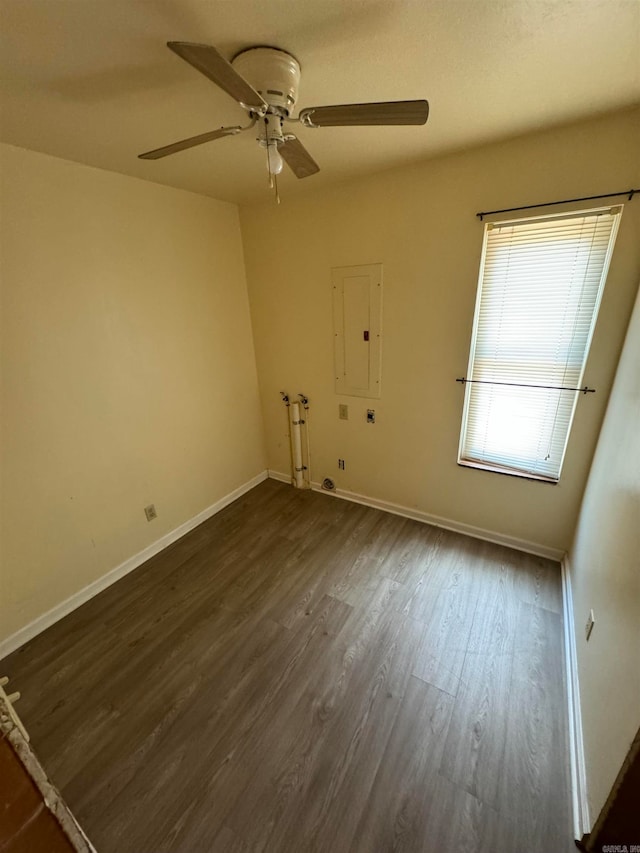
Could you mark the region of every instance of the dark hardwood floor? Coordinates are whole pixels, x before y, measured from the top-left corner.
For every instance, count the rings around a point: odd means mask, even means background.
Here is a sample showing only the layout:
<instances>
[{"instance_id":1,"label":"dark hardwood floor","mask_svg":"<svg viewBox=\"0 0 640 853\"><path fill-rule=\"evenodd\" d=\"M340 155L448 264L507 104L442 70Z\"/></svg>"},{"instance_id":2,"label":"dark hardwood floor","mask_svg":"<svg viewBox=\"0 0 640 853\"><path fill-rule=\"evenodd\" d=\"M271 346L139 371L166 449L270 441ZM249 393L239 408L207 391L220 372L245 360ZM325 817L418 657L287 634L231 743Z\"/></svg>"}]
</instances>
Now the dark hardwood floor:
<instances>
[{"instance_id":1,"label":"dark hardwood floor","mask_svg":"<svg viewBox=\"0 0 640 853\"><path fill-rule=\"evenodd\" d=\"M100 853L246 853L250 851L356 853L569 853L571 841L559 566L548 561L316 493L301 492L270 479L4 660L2 669L22 696L18 707L38 755Z\"/></svg>"}]
</instances>

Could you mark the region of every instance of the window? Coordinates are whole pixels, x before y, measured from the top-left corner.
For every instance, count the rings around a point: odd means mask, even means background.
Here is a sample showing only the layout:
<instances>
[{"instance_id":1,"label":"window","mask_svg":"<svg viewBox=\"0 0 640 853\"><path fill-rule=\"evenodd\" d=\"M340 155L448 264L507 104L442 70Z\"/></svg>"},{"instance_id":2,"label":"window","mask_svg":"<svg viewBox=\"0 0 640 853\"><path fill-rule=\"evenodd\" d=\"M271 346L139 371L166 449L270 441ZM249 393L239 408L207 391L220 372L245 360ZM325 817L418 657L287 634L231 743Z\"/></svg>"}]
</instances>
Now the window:
<instances>
[{"instance_id":1,"label":"window","mask_svg":"<svg viewBox=\"0 0 640 853\"><path fill-rule=\"evenodd\" d=\"M622 208L618 207L505 222L486 223L467 379L458 463L465 465L556 482L559 478L579 392L572 390L580 386Z\"/></svg>"}]
</instances>

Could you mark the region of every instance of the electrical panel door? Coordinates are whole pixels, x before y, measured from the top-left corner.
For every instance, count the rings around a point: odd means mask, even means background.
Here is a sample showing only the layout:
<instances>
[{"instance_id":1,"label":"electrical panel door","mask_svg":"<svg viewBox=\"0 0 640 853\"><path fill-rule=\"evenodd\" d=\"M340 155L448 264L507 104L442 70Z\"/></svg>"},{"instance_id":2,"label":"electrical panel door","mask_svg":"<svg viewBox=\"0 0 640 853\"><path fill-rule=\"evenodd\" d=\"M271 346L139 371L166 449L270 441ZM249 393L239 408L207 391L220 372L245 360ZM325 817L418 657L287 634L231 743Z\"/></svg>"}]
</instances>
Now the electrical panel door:
<instances>
[{"instance_id":1,"label":"electrical panel door","mask_svg":"<svg viewBox=\"0 0 640 853\"><path fill-rule=\"evenodd\" d=\"M382 264L334 268L332 272L334 331L335 388L338 394L378 398L381 390L381 317L382 295Z\"/></svg>"}]
</instances>

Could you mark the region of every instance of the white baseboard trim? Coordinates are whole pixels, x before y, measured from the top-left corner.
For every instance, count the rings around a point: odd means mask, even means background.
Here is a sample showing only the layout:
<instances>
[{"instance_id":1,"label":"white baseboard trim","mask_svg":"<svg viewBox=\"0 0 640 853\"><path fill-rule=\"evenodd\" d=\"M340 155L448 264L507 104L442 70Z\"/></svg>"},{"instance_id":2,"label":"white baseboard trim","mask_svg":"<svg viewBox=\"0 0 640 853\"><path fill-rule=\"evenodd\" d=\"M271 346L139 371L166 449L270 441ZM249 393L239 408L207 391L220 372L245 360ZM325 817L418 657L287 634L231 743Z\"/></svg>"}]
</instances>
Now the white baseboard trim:
<instances>
[{"instance_id":1,"label":"white baseboard trim","mask_svg":"<svg viewBox=\"0 0 640 853\"><path fill-rule=\"evenodd\" d=\"M571 787L574 839L579 840L591 831L591 825L587 792L586 773L581 713L579 682L576 651L570 566L568 557L566 554L561 561L563 600L563 621L569 730L569 740Z\"/></svg>"},{"instance_id":2,"label":"white baseboard trim","mask_svg":"<svg viewBox=\"0 0 640 853\"><path fill-rule=\"evenodd\" d=\"M269 473L264 470L193 517L151 544L141 551L37 618L10 636L0 642L0 660L8 655L121 578L141 565L227 506L260 483L267 479Z\"/></svg>"},{"instance_id":3,"label":"white baseboard trim","mask_svg":"<svg viewBox=\"0 0 640 853\"><path fill-rule=\"evenodd\" d=\"M332 492L322 488L321 483L312 481L312 489L324 494L375 508L404 517L433 525L479 539L502 545L560 562L564 555L564 551L484 529L427 513L419 510L344 490L338 489ZM291 483L291 476L269 469L268 477L286 483Z\"/></svg>"}]
</instances>

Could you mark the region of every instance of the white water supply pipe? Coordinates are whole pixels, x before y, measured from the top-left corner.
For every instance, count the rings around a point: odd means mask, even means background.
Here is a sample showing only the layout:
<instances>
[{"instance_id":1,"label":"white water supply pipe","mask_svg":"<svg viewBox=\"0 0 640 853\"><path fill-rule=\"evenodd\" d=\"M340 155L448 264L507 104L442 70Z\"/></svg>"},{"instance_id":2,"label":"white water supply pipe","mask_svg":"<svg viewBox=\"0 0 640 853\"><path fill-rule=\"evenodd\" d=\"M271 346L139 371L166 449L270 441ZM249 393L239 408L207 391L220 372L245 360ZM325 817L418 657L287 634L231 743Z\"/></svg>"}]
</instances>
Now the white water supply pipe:
<instances>
[{"instance_id":1,"label":"white water supply pipe","mask_svg":"<svg viewBox=\"0 0 640 853\"><path fill-rule=\"evenodd\" d=\"M289 409L291 420L291 441L293 462L292 483L296 488L304 488L304 470L302 454L300 406L299 402L291 402Z\"/></svg>"},{"instance_id":2,"label":"white water supply pipe","mask_svg":"<svg viewBox=\"0 0 640 853\"><path fill-rule=\"evenodd\" d=\"M298 396L304 409L304 425L305 447L306 454L304 455L305 465L305 484L307 488L312 488L311 481L311 467L310 444L310 419L309 415L310 411L309 400L304 394L298 394Z\"/></svg>"},{"instance_id":3,"label":"white water supply pipe","mask_svg":"<svg viewBox=\"0 0 640 853\"><path fill-rule=\"evenodd\" d=\"M280 393L282 400L286 407L287 429L288 444L290 452L290 462L292 473L294 468L293 451L293 446L291 428L290 397L286 392L282 391ZM292 484L293 482L293 476L292 478Z\"/></svg>"}]
</instances>

